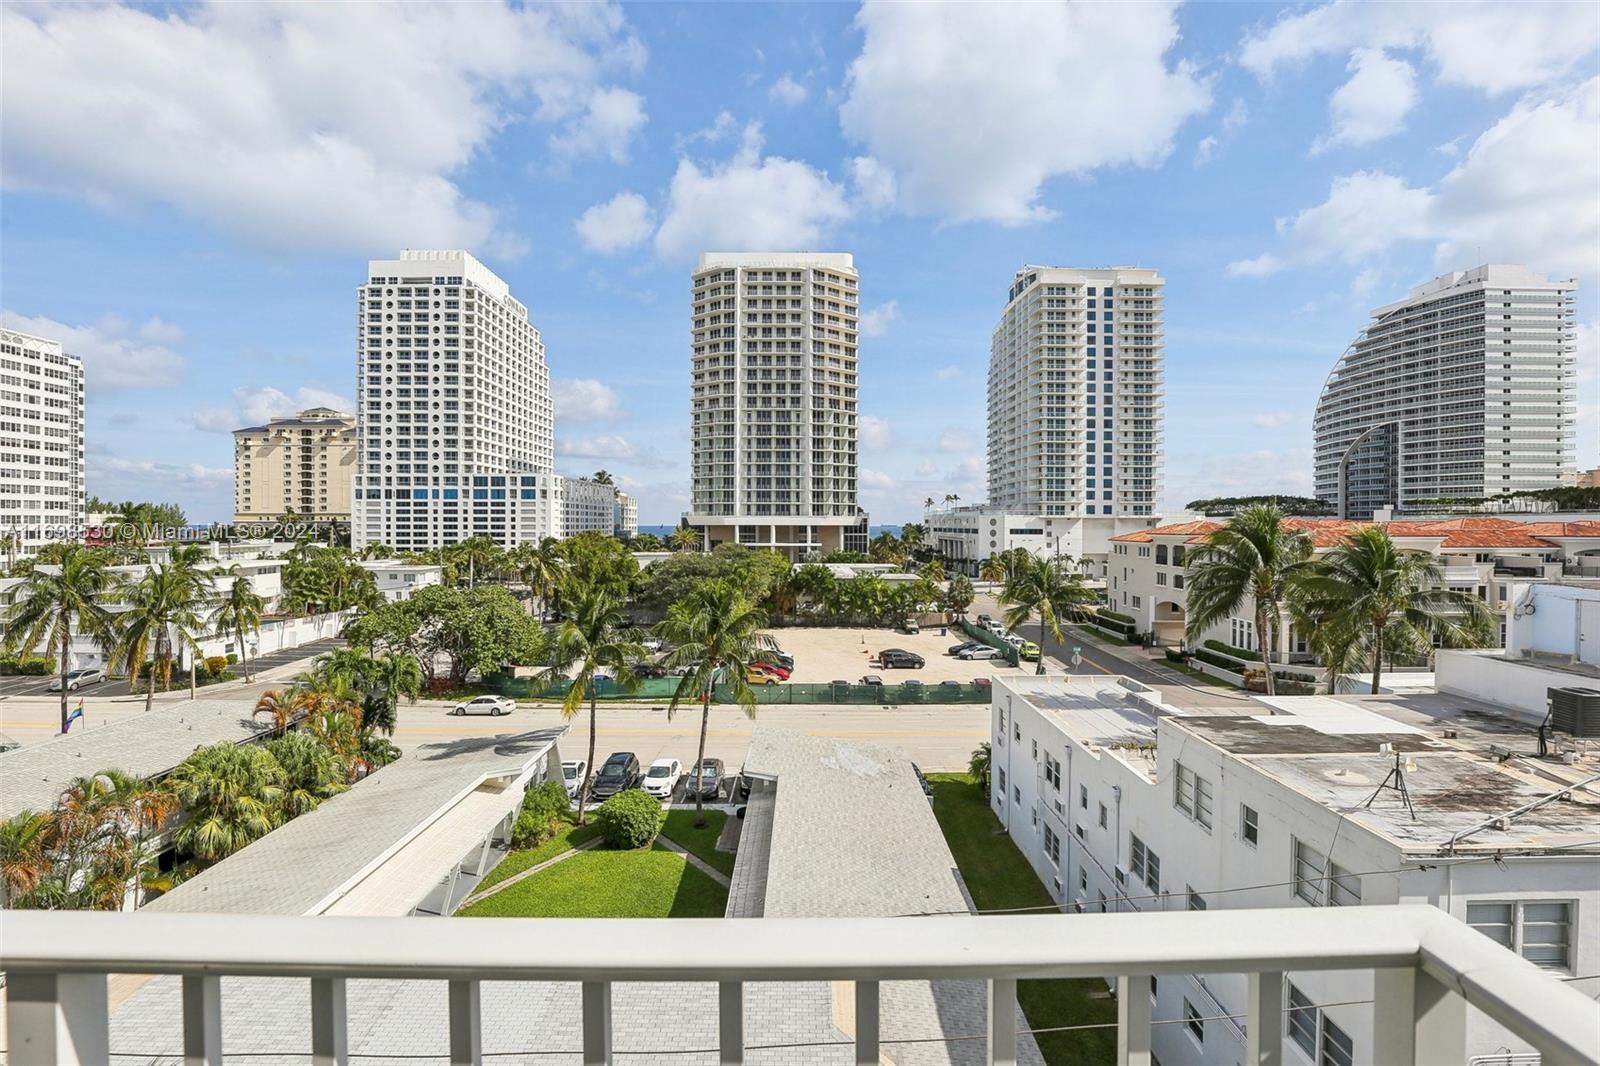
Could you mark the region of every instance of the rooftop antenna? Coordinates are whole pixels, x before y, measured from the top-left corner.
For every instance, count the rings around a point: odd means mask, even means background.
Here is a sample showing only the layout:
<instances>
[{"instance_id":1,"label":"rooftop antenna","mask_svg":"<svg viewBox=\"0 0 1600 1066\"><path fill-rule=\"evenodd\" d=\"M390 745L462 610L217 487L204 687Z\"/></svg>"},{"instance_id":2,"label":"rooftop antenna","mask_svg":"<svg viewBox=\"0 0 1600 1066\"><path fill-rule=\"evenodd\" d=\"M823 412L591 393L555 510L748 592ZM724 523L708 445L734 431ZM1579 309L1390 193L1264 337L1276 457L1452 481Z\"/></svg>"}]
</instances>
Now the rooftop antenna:
<instances>
[{"instance_id":1,"label":"rooftop antenna","mask_svg":"<svg viewBox=\"0 0 1600 1066\"><path fill-rule=\"evenodd\" d=\"M1375 799L1385 790L1391 790L1398 793L1412 820L1417 821L1404 774L1406 769L1415 769L1415 763L1404 759L1401 753L1394 751L1392 744L1383 742L1379 749L1381 754L1394 754L1394 765L1374 792L1364 803L1363 807L1370 808Z\"/></svg>"}]
</instances>

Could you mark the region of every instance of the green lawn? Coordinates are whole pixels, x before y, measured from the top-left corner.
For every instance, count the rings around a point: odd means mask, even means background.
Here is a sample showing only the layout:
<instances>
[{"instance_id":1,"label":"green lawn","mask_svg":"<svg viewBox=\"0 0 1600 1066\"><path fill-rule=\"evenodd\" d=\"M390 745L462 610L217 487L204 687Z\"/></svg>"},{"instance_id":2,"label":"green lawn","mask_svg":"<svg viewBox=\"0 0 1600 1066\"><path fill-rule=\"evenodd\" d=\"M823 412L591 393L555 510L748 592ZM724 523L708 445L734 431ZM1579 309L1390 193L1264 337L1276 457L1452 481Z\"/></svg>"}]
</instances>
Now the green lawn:
<instances>
[{"instance_id":1,"label":"green lawn","mask_svg":"<svg viewBox=\"0 0 1600 1066\"><path fill-rule=\"evenodd\" d=\"M707 824L705 828L695 828L695 813L692 807L669 810L662 833L666 837L719 871L730 876L734 867L735 855L730 852L716 851L715 844L724 827L727 815L723 811L705 810Z\"/></svg>"},{"instance_id":2,"label":"green lawn","mask_svg":"<svg viewBox=\"0 0 1600 1066\"><path fill-rule=\"evenodd\" d=\"M463 917L563 917L604 918L652 917L722 917L726 909L727 890L688 863L684 857L658 848L650 850L618 851L595 849L575 855L457 913Z\"/></svg>"},{"instance_id":3,"label":"green lawn","mask_svg":"<svg viewBox=\"0 0 1600 1066\"><path fill-rule=\"evenodd\" d=\"M1010 841L974 780L966 774L929 774L934 793L934 812L966 884L979 910L1053 906L1053 900L1020 851ZM1107 989L1104 980L1020 980L1017 995L1032 1029L1116 1022L1116 1005L1112 999L1090 999L1091 993L1103 995ZM1041 1034L1036 1037L1046 1062L1054 1066L1104 1063L1115 1059L1116 1029ZM1073 918L1062 916L1063 936Z\"/></svg>"},{"instance_id":4,"label":"green lawn","mask_svg":"<svg viewBox=\"0 0 1600 1066\"><path fill-rule=\"evenodd\" d=\"M598 835L599 829L591 808L586 826L579 827L573 821L576 812L567 814L562 827L553 838L531 849L513 851L484 877L478 889L493 885L579 845Z\"/></svg>"}]
</instances>

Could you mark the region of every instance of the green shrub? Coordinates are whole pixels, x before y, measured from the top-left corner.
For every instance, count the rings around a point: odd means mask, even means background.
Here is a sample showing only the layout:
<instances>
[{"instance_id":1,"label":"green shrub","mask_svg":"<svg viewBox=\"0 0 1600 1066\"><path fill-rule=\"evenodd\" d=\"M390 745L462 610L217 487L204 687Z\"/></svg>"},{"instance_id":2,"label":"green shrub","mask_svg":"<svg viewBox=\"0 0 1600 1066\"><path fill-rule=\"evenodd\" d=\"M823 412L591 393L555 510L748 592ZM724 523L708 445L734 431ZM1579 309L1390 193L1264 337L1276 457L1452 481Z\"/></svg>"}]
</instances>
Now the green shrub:
<instances>
[{"instance_id":1,"label":"green shrub","mask_svg":"<svg viewBox=\"0 0 1600 1066\"><path fill-rule=\"evenodd\" d=\"M534 847L550 839L559 830L561 817L570 808L563 784L559 782L547 782L526 792L512 833L512 847L521 849Z\"/></svg>"},{"instance_id":2,"label":"green shrub","mask_svg":"<svg viewBox=\"0 0 1600 1066\"><path fill-rule=\"evenodd\" d=\"M212 678L219 678L225 675L230 662L229 658L222 656L210 656L203 659L203 668L205 673Z\"/></svg>"},{"instance_id":3,"label":"green shrub","mask_svg":"<svg viewBox=\"0 0 1600 1066\"><path fill-rule=\"evenodd\" d=\"M16 656L8 655L0 655L0 676L4 676L15 675L18 671L18 661Z\"/></svg>"},{"instance_id":4,"label":"green shrub","mask_svg":"<svg viewBox=\"0 0 1600 1066\"><path fill-rule=\"evenodd\" d=\"M665 821L666 813L661 803L641 790L633 789L616 794L598 808L597 817L606 846L613 849L630 850L648 847L654 840Z\"/></svg>"},{"instance_id":5,"label":"green shrub","mask_svg":"<svg viewBox=\"0 0 1600 1066\"><path fill-rule=\"evenodd\" d=\"M1131 616L1103 608L1095 612L1098 618L1104 620L1121 623L1127 626L1137 626L1137 620Z\"/></svg>"},{"instance_id":6,"label":"green shrub","mask_svg":"<svg viewBox=\"0 0 1600 1066\"><path fill-rule=\"evenodd\" d=\"M239 660L237 653L228 653L225 658L226 663L230 665L236 664Z\"/></svg>"},{"instance_id":7,"label":"green shrub","mask_svg":"<svg viewBox=\"0 0 1600 1066\"><path fill-rule=\"evenodd\" d=\"M1254 662L1262 661L1259 651L1253 651L1233 646L1217 640L1208 640L1204 642L1204 647L1213 651L1239 659Z\"/></svg>"},{"instance_id":8,"label":"green shrub","mask_svg":"<svg viewBox=\"0 0 1600 1066\"><path fill-rule=\"evenodd\" d=\"M55 674L59 671L57 661L54 657L34 656L22 656L17 663L17 673L30 676L42 676Z\"/></svg>"},{"instance_id":9,"label":"green shrub","mask_svg":"<svg viewBox=\"0 0 1600 1066\"><path fill-rule=\"evenodd\" d=\"M1189 657L1188 653L1179 650L1174 648L1168 647L1164 652L1166 660L1176 663L1185 663Z\"/></svg>"},{"instance_id":10,"label":"green shrub","mask_svg":"<svg viewBox=\"0 0 1600 1066\"><path fill-rule=\"evenodd\" d=\"M1238 663L1205 648L1194 650L1192 657L1210 665L1238 674L1242 674L1244 668Z\"/></svg>"}]
</instances>

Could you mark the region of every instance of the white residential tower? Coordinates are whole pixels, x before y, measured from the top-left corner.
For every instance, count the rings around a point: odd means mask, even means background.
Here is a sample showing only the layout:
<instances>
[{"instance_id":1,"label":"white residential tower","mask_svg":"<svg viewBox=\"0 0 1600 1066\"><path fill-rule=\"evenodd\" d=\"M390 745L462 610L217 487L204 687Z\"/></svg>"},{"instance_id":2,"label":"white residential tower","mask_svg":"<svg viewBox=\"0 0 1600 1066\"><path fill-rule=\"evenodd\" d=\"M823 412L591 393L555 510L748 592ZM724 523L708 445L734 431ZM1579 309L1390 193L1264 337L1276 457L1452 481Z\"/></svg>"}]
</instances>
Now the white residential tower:
<instances>
[{"instance_id":1,"label":"white residential tower","mask_svg":"<svg viewBox=\"0 0 1600 1066\"><path fill-rule=\"evenodd\" d=\"M0 455L0 561L32 553L50 540L81 540L85 516L84 447L84 371L81 359L65 354L59 342L10 330L0 330Z\"/></svg>"}]
</instances>

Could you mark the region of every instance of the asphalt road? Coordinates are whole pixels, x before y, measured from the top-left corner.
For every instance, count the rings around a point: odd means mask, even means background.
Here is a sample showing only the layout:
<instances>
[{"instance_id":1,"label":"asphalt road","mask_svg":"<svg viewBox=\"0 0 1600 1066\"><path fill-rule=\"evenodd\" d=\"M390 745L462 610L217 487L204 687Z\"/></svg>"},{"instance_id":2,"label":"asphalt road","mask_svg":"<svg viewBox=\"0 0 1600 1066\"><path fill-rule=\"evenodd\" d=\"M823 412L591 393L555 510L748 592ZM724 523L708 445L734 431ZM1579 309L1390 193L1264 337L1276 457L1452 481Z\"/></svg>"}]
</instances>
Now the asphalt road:
<instances>
[{"instance_id":1,"label":"asphalt road","mask_svg":"<svg viewBox=\"0 0 1600 1066\"><path fill-rule=\"evenodd\" d=\"M344 645L341 638L329 638L292 649L270 653L251 660L252 675L311 658ZM54 676L0 677L0 697L46 697L59 700L59 694L47 690ZM79 689L70 695L74 702L78 696L108 698L134 696L126 679L113 679ZM181 689L187 692L188 676L175 671L173 679L174 690ZM238 689L231 689L228 698L236 698L233 694Z\"/></svg>"}]
</instances>

